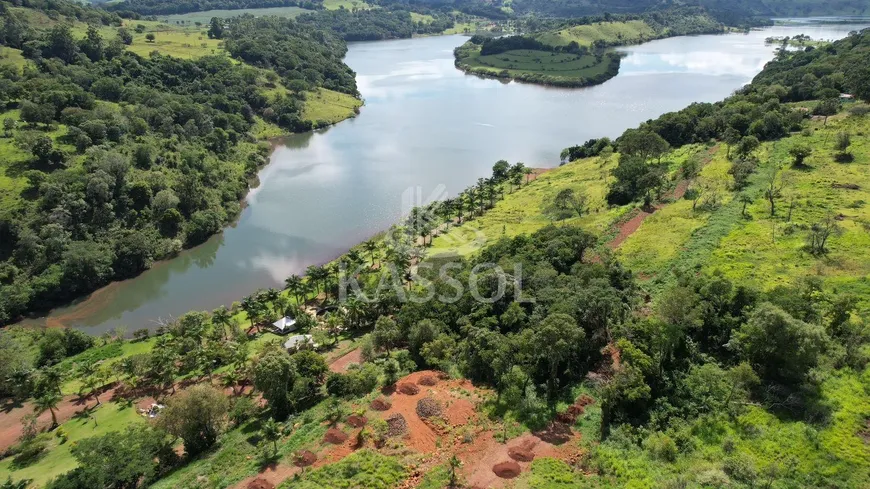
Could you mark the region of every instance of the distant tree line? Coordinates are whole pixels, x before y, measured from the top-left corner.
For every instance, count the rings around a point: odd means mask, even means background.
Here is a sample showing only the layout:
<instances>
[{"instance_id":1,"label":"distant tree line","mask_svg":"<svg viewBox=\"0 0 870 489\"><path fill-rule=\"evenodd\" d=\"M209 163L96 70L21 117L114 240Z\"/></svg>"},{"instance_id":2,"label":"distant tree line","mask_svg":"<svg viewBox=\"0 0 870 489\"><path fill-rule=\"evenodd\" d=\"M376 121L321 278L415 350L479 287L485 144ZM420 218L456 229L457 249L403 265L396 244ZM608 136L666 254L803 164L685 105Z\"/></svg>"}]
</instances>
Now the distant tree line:
<instances>
[{"instance_id":1,"label":"distant tree line","mask_svg":"<svg viewBox=\"0 0 870 489\"><path fill-rule=\"evenodd\" d=\"M171 15L222 9L223 10L236 10L258 8L288 7L293 6L313 10L322 9L322 0L190 0L182 1L160 0L126 0L122 2L100 5L110 12L116 12L124 18L137 18L141 16Z\"/></svg>"},{"instance_id":2,"label":"distant tree line","mask_svg":"<svg viewBox=\"0 0 870 489\"><path fill-rule=\"evenodd\" d=\"M297 22L321 29L328 29L346 41L365 41L408 38L415 34L430 34L439 33L452 27L454 23L451 18L441 15L437 16L432 22L414 22L409 12L402 10L364 9L352 11L345 9L324 10L308 14L303 14L296 18Z\"/></svg>"}]
</instances>

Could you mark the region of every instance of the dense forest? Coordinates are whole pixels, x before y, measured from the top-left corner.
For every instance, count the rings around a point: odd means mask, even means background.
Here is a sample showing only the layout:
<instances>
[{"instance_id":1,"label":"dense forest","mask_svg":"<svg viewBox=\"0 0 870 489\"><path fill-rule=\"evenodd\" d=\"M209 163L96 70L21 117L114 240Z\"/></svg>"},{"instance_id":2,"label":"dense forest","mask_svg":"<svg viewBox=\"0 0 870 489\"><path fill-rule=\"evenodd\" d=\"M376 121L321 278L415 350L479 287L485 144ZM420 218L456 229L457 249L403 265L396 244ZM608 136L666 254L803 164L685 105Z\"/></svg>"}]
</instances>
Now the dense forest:
<instances>
[{"instance_id":1,"label":"dense forest","mask_svg":"<svg viewBox=\"0 0 870 489\"><path fill-rule=\"evenodd\" d=\"M237 216L250 179L265 161L269 145L257 145L251 130L260 118L291 131L311 129L312 121L301 120L303 91L321 86L356 95L354 75L341 60L346 49L343 41L292 21L281 22L282 49L273 49L271 38L257 37L236 43L232 27L226 31L228 50L253 64L276 66L283 82L292 90L286 95L266 96L278 80L274 74L231 61L226 56L208 56L192 61L155 54L145 58L125 51L126 29L119 28L116 38L104 39L93 25L78 39L67 24L59 22L44 31L35 28L1 2L0 45L21 50L30 63L23 71L8 66L0 71L0 104L18 114L4 120L5 136L33 157L27 164L10 170L26 177L29 184L14 207L0 211L0 323L5 324L26 313L47 308L90 292L114 279L131 277L150 267L151 263L204 241ZM36 7L68 12L71 18L99 19L111 25L121 25L118 16L57 0ZM256 53L268 53L269 63Z\"/></svg>"},{"instance_id":2,"label":"dense forest","mask_svg":"<svg viewBox=\"0 0 870 489\"><path fill-rule=\"evenodd\" d=\"M295 21L320 29L329 29L346 41L367 41L391 39L408 38L415 34L436 34L453 27L454 23L449 17L438 15L430 22L415 22L408 11L400 10L365 9L352 12L346 9L324 10L299 16Z\"/></svg>"},{"instance_id":3,"label":"dense forest","mask_svg":"<svg viewBox=\"0 0 870 489\"><path fill-rule=\"evenodd\" d=\"M777 16L786 16L817 15L823 12L827 15L856 15L867 12L868 6L859 0L833 0L829 1L815 0L794 1L790 0L700 0L689 2L646 0L607 0L601 1L579 0L513 0L510 5L517 14L536 14L544 16L568 18L603 14L607 12L613 14L638 13L687 5L705 7L720 21L729 25L751 24L758 19L766 19Z\"/></svg>"},{"instance_id":4,"label":"dense forest","mask_svg":"<svg viewBox=\"0 0 870 489\"><path fill-rule=\"evenodd\" d=\"M171 15L220 9L233 10L256 8L282 7L295 6L313 10L322 8L322 0L206 0L184 1L149 0L127 0L117 3L106 3L103 7L124 17L135 18L142 16Z\"/></svg>"}]
</instances>

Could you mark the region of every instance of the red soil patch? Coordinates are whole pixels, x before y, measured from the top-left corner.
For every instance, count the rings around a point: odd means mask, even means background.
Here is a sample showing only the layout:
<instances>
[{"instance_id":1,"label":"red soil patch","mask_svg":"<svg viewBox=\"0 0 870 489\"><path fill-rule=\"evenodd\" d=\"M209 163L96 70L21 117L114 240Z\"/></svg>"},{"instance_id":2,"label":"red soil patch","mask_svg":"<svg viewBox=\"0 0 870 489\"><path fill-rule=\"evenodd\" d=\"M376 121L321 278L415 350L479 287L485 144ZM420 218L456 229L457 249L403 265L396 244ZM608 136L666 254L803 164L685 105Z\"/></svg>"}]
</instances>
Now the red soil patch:
<instances>
[{"instance_id":1,"label":"red soil patch","mask_svg":"<svg viewBox=\"0 0 870 489\"><path fill-rule=\"evenodd\" d=\"M323 440L324 442L336 445L344 443L348 439L348 435L341 431L335 428L330 428L325 434Z\"/></svg>"},{"instance_id":2,"label":"red soil patch","mask_svg":"<svg viewBox=\"0 0 870 489\"><path fill-rule=\"evenodd\" d=\"M387 411L392 407L392 403L386 399L382 398L377 398L371 402L370 407L377 411Z\"/></svg>"},{"instance_id":3,"label":"red soil patch","mask_svg":"<svg viewBox=\"0 0 870 489\"><path fill-rule=\"evenodd\" d=\"M355 428L360 428L366 425L368 421L366 417L356 415L352 415L347 418L347 424Z\"/></svg>"},{"instance_id":4,"label":"red soil patch","mask_svg":"<svg viewBox=\"0 0 870 489\"><path fill-rule=\"evenodd\" d=\"M23 432L24 424L24 417L34 413L34 407L32 403L26 402L18 406L10 403L0 406L0 453L15 445ZM82 398L78 396L65 396L55 410L58 424L62 424L81 412L94 408L98 404L93 397ZM51 415L48 410L37 417L37 429L46 431L51 425ZM100 400L105 402L113 398L115 394L115 387L99 393Z\"/></svg>"},{"instance_id":5,"label":"red soil patch","mask_svg":"<svg viewBox=\"0 0 870 489\"><path fill-rule=\"evenodd\" d=\"M511 461L496 464L492 468L493 473L497 476L504 479L511 479L519 476L522 470L518 463Z\"/></svg>"},{"instance_id":6,"label":"red soil patch","mask_svg":"<svg viewBox=\"0 0 870 489\"><path fill-rule=\"evenodd\" d=\"M343 373L347 372L348 368L351 364L359 364L363 363L362 358L362 350L358 348L340 357L330 364L329 367L330 371L337 373Z\"/></svg>"},{"instance_id":7,"label":"red soil patch","mask_svg":"<svg viewBox=\"0 0 870 489\"><path fill-rule=\"evenodd\" d=\"M530 462L518 460L518 458L530 459L545 457L552 457L566 460L572 458L572 453L579 450L576 443L568 443L561 446L556 446L532 434L527 434L510 441L507 445L495 439L492 431L486 431L478 434L470 445L464 445L457 451L457 455L463 463L463 475L469 487L473 489L487 489L504 487L506 480L494 472L495 467L507 461L518 465L520 469L517 473L528 468ZM573 434L573 440L580 436ZM514 458L517 454L521 457Z\"/></svg>"},{"instance_id":8,"label":"red soil patch","mask_svg":"<svg viewBox=\"0 0 870 489\"><path fill-rule=\"evenodd\" d=\"M652 214L652 212L648 212L642 209L636 209L634 216L620 226L618 235L606 245L611 249L618 248L623 242L637 230L645 219Z\"/></svg>"},{"instance_id":9,"label":"red soil patch","mask_svg":"<svg viewBox=\"0 0 870 489\"><path fill-rule=\"evenodd\" d=\"M257 478L246 485L247 489L274 489L275 485L268 481L262 478Z\"/></svg>"},{"instance_id":10,"label":"red soil patch","mask_svg":"<svg viewBox=\"0 0 870 489\"><path fill-rule=\"evenodd\" d=\"M275 488L285 480L300 472L300 468L281 464L270 464L260 471L258 475L247 478L232 486L232 489L248 489L251 487L256 487ZM261 481L260 484L266 483L270 485L256 486L249 485L257 481Z\"/></svg>"},{"instance_id":11,"label":"red soil patch","mask_svg":"<svg viewBox=\"0 0 870 489\"><path fill-rule=\"evenodd\" d=\"M293 462L295 466L300 467L306 467L314 464L317 459L315 454L307 450L303 450L295 454Z\"/></svg>"},{"instance_id":12,"label":"red soil patch","mask_svg":"<svg viewBox=\"0 0 870 489\"><path fill-rule=\"evenodd\" d=\"M421 371L410 374L397 383L397 390L401 393L404 386L408 385L413 387L416 391L416 395L397 395L392 398L393 406L383 414L385 419L396 414L401 414L404 418L407 425L407 433L402 442L409 448L418 452L430 454L435 452L438 435L429 424L419 418L416 411L418 399L420 395L434 398L442 406L451 406L459 399L449 392L451 388L459 387L470 390L474 389L471 384L460 381L443 381L441 372L431 371ZM448 418L450 417L449 412L453 411L453 419L458 421L463 417L470 417L464 412L468 405L453 409L447 408ZM426 386L418 387L418 382L427 375L440 380L437 386Z\"/></svg>"},{"instance_id":13,"label":"red soil patch","mask_svg":"<svg viewBox=\"0 0 870 489\"><path fill-rule=\"evenodd\" d=\"M677 185L674 191L673 196L674 200L679 200L683 198L685 194L688 189L689 184L688 180L681 180Z\"/></svg>"},{"instance_id":14,"label":"red soil patch","mask_svg":"<svg viewBox=\"0 0 870 489\"><path fill-rule=\"evenodd\" d=\"M398 384L396 389L399 393L412 396L419 394L420 389L417 385L406 382Z\"/></svg>"},{"instance_id":15,"label":"red soil patch","mask_svg":"<svg viewBox=\"0 0 870 489\"><path fill-rule=\"evenodd\" d=\"M420 378L417 382L418 385L423 386L434 386L438 384L439 380L435 376L429 375L425 375Z\"/></svg>"},{"instance_id":16,"label":"red soil patch","mask_svg":"<svg viewBox=\"0 0 870 489\"><path fill-rule=\"evenodd\" d=\"M508 453L509 457L518 462L530 462L534 460L535 456L534 449L535 443L528 440L524 442L508 448Z\"/></svg>"},{"instance_id":17,"label":"red soil patch","mask_svg":"<svg viewBox=\"0 0 870 489\"><path fill-rule=\"evenodd\" d=\"M475 409L473 404L469 400L460 398L449 403L444 412L444 416L450 425L455 426L467 425L475 414Z\"/></svg>"}]
</instances>

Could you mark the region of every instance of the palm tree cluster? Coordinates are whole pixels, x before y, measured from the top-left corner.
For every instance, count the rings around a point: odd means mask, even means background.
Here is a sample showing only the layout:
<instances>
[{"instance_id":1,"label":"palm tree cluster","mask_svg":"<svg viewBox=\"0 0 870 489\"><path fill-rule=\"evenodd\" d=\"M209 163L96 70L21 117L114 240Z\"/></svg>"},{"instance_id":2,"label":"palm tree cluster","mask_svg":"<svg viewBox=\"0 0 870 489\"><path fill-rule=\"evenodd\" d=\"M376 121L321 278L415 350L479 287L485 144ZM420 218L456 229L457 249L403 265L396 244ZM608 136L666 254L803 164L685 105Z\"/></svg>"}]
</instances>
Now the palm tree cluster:
<instances>
[{"instance_id":1,"label":"palm tree cluster","mask_svg":"<svg viewBox=\"0 0 870 489\"><path fill-rule=\"evenodd\" d=\"M423 206L414 208L402 224L411 236L419 236L423 246L427 246L426 238L429 238L428 246L443 224L448 230L451 223L461 224L470 219L481 216L489 209L494 208L496 200L504 198L506 186L510 192L522 185L524 177L528 183L529 176L533 173L533 169L526 167L521 161L511 166L506 160L501 160L493 166L492 176L488 178L479 178L476 184L472 185L455 197L433 202Z\"/></svg>"}]
</instances>

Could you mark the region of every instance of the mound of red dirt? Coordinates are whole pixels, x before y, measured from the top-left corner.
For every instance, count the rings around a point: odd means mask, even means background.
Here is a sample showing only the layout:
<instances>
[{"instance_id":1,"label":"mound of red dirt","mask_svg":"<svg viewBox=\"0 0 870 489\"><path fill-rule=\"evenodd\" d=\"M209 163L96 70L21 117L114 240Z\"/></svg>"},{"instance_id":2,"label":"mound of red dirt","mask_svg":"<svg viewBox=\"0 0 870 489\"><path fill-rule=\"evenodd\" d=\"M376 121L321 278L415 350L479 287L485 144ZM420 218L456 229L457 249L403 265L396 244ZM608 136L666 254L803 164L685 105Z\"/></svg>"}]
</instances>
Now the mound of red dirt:
<instances>
[{"instance_id":1,"label":"mound of red dirt","mask_svg":"<svg viewBox=\"0 0 870 489\"><path fill-rule=\"evenodd\" d=\"M385 420L388 426L388 430L387 434L391 437L399 436L403 435L407 433L408 429L407 423L403 415L397 413L390 416Z\"/></svg>"},{"instance_id":2,"label":"mound of red dirt","mask_svg":"<svg viewBox=\"0 0 870 489\"><path fill-rule=\"evenodd\" d=\"M273 484L266 480L261 478L257 478L252 481L247 485L247 489L274 489L275 487Z\"/></svg>"},{"instance_id":3,"label":"mound of red dirt","mask_svg":"<svg viewBox=\"0 0 870 489\"><path fill-rule=\"evenodd\" d=\"M293 463L298 467L306 467L312 465L316 460L316 455L308 450L303 450L295 454Z\"/></svg>"},{"instance_id":4,"label":"mound of red dirt","mask_svg":"<svg viewBox=\"0 0 870 489\"><path fill-rule=\"evenodd\" d=\"M509 462L504 462L494 465L492 469L496 476L505 479L511 479L519 476L521 472L521 468L517 462L513 461L507 461Z\"/></svg>"},{"instance_id":5,"label":"mound of red dirt","mask_svg":"<svg viewBox=\"0 0 870 489\"><path fill-rule=\"evenodd\" d=\"M348 439L348 435L337 429L331 427L324 436L324 442L334 444L342 444Z\"/></svg>"},{"instance_id":6,"label":"mound of red dirt","mask_svg":"<svg viewBox=\"0 0 870 489\"><path fill-rule=\"evenodd\" d=\"M516 446L508 448L508 454L510 458L519 462L530 462L534 460L535 456L534 452L522 446Z\"/></svg>"},{"instance_id":7,"label":"mound of red dirt","mask_svg":"<svg viewBox=\"0 0 870 489\"><path fill-rule=\"evenodd\" d=\"M347 424L355 428L360 428L366 425L368 421L366 417L357 415L352 415L347 418Z\"/></svg>"},{"instance_id":8,"label":"mound of red dirt","mask_svg":"<svg viewBox=\"0 0 870 489\"><path fill-rule=\"evenodd\" d=\"M563 413L559 414L558 419L559 421L564 423L571 424L575 423L578 417L582 415L585 411L584 407L576 404L571 406Z\"/></svg>"},{"instance_id":9,"label":"mound of red dirt","mask_svg":"<svg viewBox=\"0 0 870 489\"><path fill-rule=\"evenodd\" d=\"M590 396L586 394L584 394L579 397L575 403L575 405L582 406L586 406L595 403L595 399Z\"/></svg>"},{"instance_id":10,"label":"mound of red dirt","mask_svg":"<svg viewBox=\"0 0 870 489\"><path fill-rule=\"evenodd\" d=\"M417 385L405 382L397 385L397 391L402 394L409 395L416 395L421 391Z\"/></svg>"},{"instance_id":11,"label":"mound of red dirt","mask_svg":"<svg viewBox=\"0 0 870 489\"><path fill-rule=\"evenodd\" d=\"M418 380L417 384L423 386L434 386L438 384L439 380L435 377L431 375L425 375Z\"/></svg>"},{"instance_id":12,"label":"mound of red dirt","mask_svg":"<svg viewBox=\"0 0 870 489\"><path fill-rule=\"evenodd\" d=\"M386 411L390 409L392 405L387 399L381 398L377 398L371 402L370 407L377 411Z\"/></svg>"}]
</instances>

